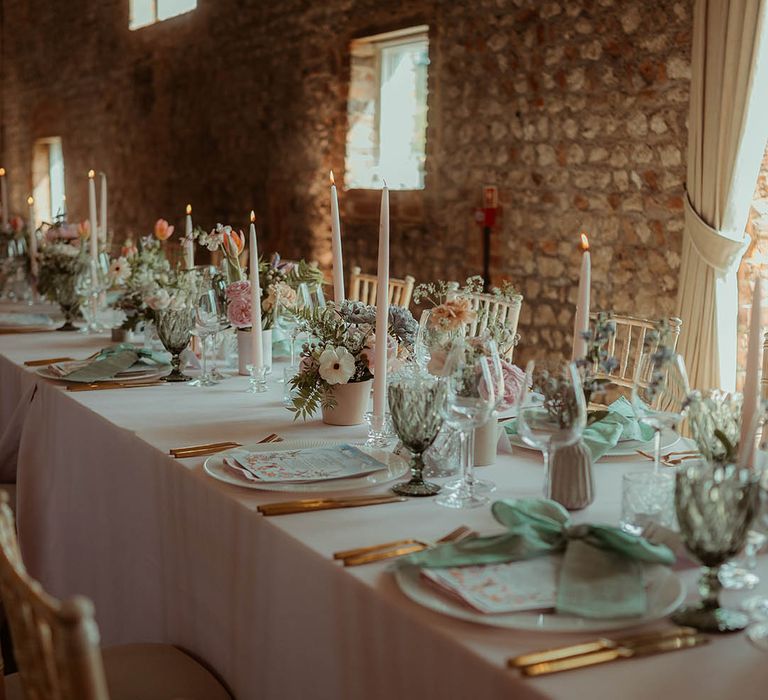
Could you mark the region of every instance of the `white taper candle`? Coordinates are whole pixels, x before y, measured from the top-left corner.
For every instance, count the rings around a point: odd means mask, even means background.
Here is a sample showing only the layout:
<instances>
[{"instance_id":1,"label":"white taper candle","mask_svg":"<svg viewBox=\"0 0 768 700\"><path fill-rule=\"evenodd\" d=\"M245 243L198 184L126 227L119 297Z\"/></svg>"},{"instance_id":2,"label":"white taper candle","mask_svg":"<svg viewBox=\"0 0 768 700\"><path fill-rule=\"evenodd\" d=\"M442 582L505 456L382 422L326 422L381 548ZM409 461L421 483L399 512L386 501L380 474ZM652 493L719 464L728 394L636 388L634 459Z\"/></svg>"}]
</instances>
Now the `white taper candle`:
<instances>
[{"instance_id":1,"label":"white taper candle","mask_svg":"<svg viewBox=\"0 0 768 700\"><path fill-rule=\"evenodd\" d=\"M390 232L389 211L389 191L385 184L382 191L378 253L376 316L376 333L373 402L373 414L376 421L375 427L380 428L386 415L387 395L387 364L389 303L388 305L389 282L389 236Z\"/></svg>"},{"instance_id":2,"label":"white taper candle","mask_svg":"<svg viewBox=\"0 0 768 700\"><path fill-rule=\"evenodd\" d=\"M333 273L334 295L334 302L341 303L345 298L343 264L339 209L337 190L332 170L330 173L331 189L331 218L332 240Z\"/></svg>"},{"instance_id":3,"label":"white taper candle","mask_svg":"<svg viewBox=\"0 0 768 700\"><path fill-rule=\"evenodd\" d=\"M99 239L103 242L107 242L108 218L108 203L107 180L105 173L101 172L100 175L100 222Z\"/></svg>"},{"instance_id":4,"label":"white taper candle","mask_svg":"<svg viewBox=\"0 0 768 700\"><path fill-rule=\"evenodd\" d=\"M32 276L36 278L38 274L37 245L34 199L31 195L27 200L29 211L29 246L30 268Z\"/></svg>"},{"instance_id":5,"label":"white taper candle","mask_svg":"<svg viewBox=\"0 0 768 700\"><path fill-rule=\"evenodd\" d=\"M89 190L89 214L90 244L90 255L93 261L98 260L98 226L95 181L95 174L94 170L90 170L88 174Z\"/></svg>"},{"instance_id":6,"label":"white taper candle","mask_svg":"<svg viewBox=\"0 0 768 700\"><path fill-rule=\"evenodd\" d=\"M585 333L589 332L590 299L591 279L591 258L587 236L581 233L583 251L574 323L572 360L582 359L587 354L587 341L584 337Z\"/></svg>"},{"instance_id":7,"label":"white taper candle","mask_svg":"<svg viewBox=\"0 0 768 700\"><path fill-rule=\"evenodd\" d=\"M252 352L251 358L253 366L258 369L263 366L262 324L260 284L259 279L258 252L254 213L252 210L251 215L249 250L249 268L251 303L251 316L252 324L251 328Z\"/></svg>"},{"instance_id":8,"label":"white taper candle","mask_svg":"<svg viewBox=\"0 0 768 700\"><path fill-rule=\"evenodd\" d=\"M192 210L191 204L188 204L186 208L185 234L184 247L184 252L183 250L185 268L190 269L194 268L194 242L192 238L192 231L193 231L191 214Z\"/></svg>"}]
</instances>

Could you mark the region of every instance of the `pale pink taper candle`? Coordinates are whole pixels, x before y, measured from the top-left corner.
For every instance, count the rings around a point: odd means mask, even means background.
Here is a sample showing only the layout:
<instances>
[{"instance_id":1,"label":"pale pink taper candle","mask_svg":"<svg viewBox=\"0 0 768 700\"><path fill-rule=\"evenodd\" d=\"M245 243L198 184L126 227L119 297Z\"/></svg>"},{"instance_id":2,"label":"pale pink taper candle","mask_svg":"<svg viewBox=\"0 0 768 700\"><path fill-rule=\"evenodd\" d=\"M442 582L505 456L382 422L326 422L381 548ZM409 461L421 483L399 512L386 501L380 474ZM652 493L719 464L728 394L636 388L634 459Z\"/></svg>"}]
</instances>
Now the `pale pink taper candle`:
<instances>
[{"instance_id":1,"label":"pale pink taper candle","mask_svg":"<svg viewBox=\"0 0 768 700\"><path fill-rule=\"evenodd\" d=\"M759 379L762 349L761 308L761 280L759 276L755 282L750 320L750 326L745 380L743 394L742 414L738 463L742 467L754 467L755 432L757 427L755 423L759 407Z\"/></svg>"},{"instance_id":2,"label":"pale pink taper candle","mask_svg":"<svg viewBox=\"0 0 768 700\"><path fill-rule=\"evenodd\" d=\"M334 302L341 303L345 298L343 264L338 196L332 170L330 173L331 191L331 217L332 239L333 274L334 296Z\"/></svg>"},{"instance_id":3,"label":"pale pink taper candle","mask_svg":"<svg viewBox=\"0 0 768 700\"><path fill-rule=\"evenodd\" d=\"M95 179L95 170L90 170L88 174L89 181L89 216L90 238L90 254L91 258L95 263L98 259L98 230L99 232L98 224L96 198Z\"/></svg>"},{"instance_id":4,"label":"pale pink taper candle","mask_svg":"<svg viewBox=\"0 0 768 700\"><path fill-rule=\"evenodd\" d=\"M386 414L387 394L388 309L389 273L389 191L385 184L382 192L378 252L376 315L376 330L373 405L373 414L378 428L382 425Z\"/></svg>"}]
</instances>

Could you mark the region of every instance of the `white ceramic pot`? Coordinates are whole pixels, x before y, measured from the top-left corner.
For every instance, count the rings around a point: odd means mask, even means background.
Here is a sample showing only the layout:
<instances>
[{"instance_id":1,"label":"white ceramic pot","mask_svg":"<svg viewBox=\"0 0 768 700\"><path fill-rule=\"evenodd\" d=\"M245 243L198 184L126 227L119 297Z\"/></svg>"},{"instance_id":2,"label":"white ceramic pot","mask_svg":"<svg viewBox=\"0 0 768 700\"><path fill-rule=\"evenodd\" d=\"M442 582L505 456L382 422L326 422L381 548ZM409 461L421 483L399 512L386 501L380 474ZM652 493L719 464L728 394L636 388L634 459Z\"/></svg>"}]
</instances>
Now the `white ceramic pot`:
<instances>
[{"instance_id":1,"label":"white ceramic pot","mask_svg":"<svg viewBox=\"0 0 768 700\"><path fill-rule=\"evenodd\" d=\"M486 466L494 464L496 461L498 440L500 427L495 417L487 421L483 426L479 427L474 430L474 466Z\"/></svg>"},{"instance_id":2,"label":"white ceramic pot","mask_svg":"<svg viewBox=\"0 0 768 700\"><path fill-rule=\"evenodd\" d=\"M344 426L358 425L364 423L364 414L367 409L371 391L372 379L362 382L334 385L332 392L336 404L331 408L322 407L322 419L325 424Z\"/></svg>"},{"instance_id":3,"label":"white ceramic pot","mask_svg":"<svg viewBox=\"0 0 768 700\"><path fill-rule=\"evenodd\" d=\"M249 376L247 365L251 363L251 334L249 330L238 329L237 334L238 356L238 370L240 375ZM264 363L267 368L268 375L272 369L272 329L262 331L263 355Z\"/></svg>"}]
</instances>

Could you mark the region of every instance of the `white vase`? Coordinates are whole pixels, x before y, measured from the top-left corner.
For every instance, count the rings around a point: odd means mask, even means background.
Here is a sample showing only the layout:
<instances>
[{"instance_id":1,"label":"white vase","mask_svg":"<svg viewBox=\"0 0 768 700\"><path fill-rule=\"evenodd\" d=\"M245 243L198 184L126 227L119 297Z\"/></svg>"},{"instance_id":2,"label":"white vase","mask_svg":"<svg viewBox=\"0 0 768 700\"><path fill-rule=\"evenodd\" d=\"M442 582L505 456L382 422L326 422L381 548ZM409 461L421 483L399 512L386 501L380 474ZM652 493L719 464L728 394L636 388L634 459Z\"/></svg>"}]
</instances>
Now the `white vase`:
<instances>
[{"instance_id":1,"label":"white vase","mask_svg":"<svg viewBox=\"0 0 768 700\"><path fill-rule=\"evenodd\" d=\"M364 420L364 414L367 408L371 390L372 380L361 382L333 385L332 393L335 404L332 408L322 407L322 419L325 424L344 426L360 425Z\"/></svg>"},{"instance_id":2,"label":"white vase","mask_svg":"<svg viewBox=\"0 0 768 700\"><path fill-rule=\"evenodd\" d=\"M585 508L594 501L594 483L591 453L581 440L575 444L557 448L552 451L550 458L550 472L547 487L547 497L559 503L569 510L579 510Z\"/></svg>"},{"instance_id":3,"label":"white vase","mask_svg":"<svg viewBox=\"0 0 768 700\"><path fill-rule=\"evenodd\" d=\"M483 425L474 430L474 466L486 466L494 464L496 461L498 440L500 427L495 417L490 419Z\"/></svg>"},{"instance_id":4,"label":"white vase","mask_svg":"<svg viewBox=\"0 0 768 700\"><path fill-rule=\"evenodd\" d=\"M247 367L251 362L252 357L251 352L252 343L250 330L238 329L237 333L238 355L238 371L240 375L248 376L249 374ZM272 369L272 329L262 331L263 357L264 363L267 368L268 375Z\"/></svg>"}]
</instances>

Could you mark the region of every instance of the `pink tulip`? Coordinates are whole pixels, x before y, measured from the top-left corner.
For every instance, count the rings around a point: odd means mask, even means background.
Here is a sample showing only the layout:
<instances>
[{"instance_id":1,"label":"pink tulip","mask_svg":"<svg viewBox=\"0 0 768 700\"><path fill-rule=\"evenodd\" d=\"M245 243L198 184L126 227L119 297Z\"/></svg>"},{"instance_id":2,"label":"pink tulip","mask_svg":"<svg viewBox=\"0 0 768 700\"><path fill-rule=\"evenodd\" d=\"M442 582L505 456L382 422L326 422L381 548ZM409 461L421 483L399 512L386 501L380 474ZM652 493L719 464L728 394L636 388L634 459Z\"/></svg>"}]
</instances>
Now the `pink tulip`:
<instances>
[{"instance_id":1,"label":"pink tulip","mask_svg":"<svg viewBox=\"0 0 768 700\"><path fill-rule=\"evenodd\" d=\"M169 224L167 221L161 218L156 221L154 228L154 234L157 239L161 241L164 241L171 237L174 231L174 226Z\"/></svg>"}]
</instances>

